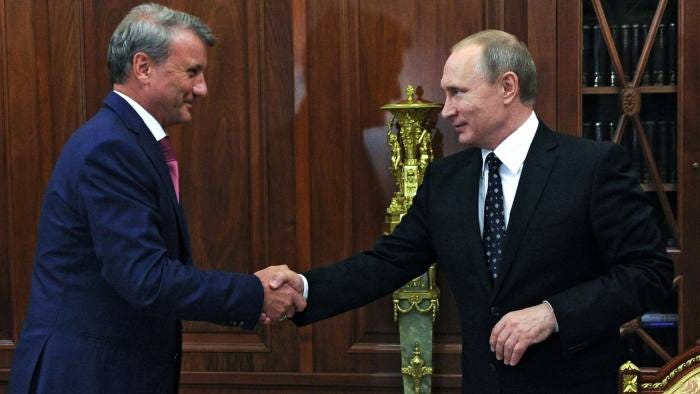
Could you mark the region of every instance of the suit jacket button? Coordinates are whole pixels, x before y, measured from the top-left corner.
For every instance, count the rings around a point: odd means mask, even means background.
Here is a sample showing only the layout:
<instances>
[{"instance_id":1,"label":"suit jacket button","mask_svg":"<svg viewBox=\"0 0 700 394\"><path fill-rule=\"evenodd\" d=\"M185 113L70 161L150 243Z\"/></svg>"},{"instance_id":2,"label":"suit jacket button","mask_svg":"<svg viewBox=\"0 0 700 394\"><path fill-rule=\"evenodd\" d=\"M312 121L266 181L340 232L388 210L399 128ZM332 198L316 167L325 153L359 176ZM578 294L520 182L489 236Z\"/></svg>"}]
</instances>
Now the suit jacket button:
<instances>
[{"instance_id":1,"label":"suit jacket button","mask_svg":"<svg viewBox=\"0 0 700 394\"><path fill-rule=\"evenodd\" d=\"M496 372L496 365L493 362L489 363L489 365L490 369L494 372Z\"/></svg>"},{"instance_id":2,"label":"suit jacket button","mask_svg":"<svg viewBox=\"0 0 700 394\"><path fill-rule=\"evenodd\" d=\"M495 317L499 317L500 316L500 312L498 307L494 306L491 306L490 309L490 314Z\"/></svg>"}]
</instances>

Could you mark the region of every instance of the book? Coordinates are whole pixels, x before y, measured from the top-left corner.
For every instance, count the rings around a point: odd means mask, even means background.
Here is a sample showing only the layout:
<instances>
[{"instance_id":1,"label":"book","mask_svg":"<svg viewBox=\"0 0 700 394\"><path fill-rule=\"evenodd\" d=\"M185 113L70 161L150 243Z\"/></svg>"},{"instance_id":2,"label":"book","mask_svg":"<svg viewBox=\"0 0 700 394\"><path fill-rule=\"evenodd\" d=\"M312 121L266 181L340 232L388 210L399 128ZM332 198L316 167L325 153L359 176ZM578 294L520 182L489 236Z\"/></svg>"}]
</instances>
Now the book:
<instances>
[{"instance_id":1,"label":"book","mask_svg":"<svg viewBox=\"0 0 700 394\"><path fill-rule=\"evenodd\" d=\"M645 133L647 140L651 148L653 159L654 157L654 164L656 159L659 156L657 152L659 145L657 139L657 132L656 128L657 124L655 121L644 121L642 123ZM642 183L647 183L651 182L651 173L648 167L644 165L644 170L642 174ZM644 160L643 163L647 163ZM643 156L641 158L643 161Z\"/></svg>"},{"instance_id":2,"label":"book","mask_svg":"<svg viewBox=\"0 0 700 394\"><path fill-rule=\"evenodd\" d=\"M662 23L658 27L657 34L655 38L651 55L651 84L658 86L666 84L666 73L667 69L666 64L667 56L666 39L666 25Z\"/></svg>"},{"instance_id":3,"label":"book","mask_svg":"<svg viewBox=\"0 0 700 394\"><path fill-rule=\"evenodd\" d=\"M609 73L610 77L610 81L609 86L619 86L620 80L615 69L614 62L610 58L609 65L610 69ZM612 36L617 48L619 48L618 44L620 34L618 25L613 25L610 27Z\"/></svg>"},{"instance_id":4,"label":"book","mask_svg":"<svg viewBox=\"0 0 700 394\"><path fill-rule=\"evenodd\" d=\"M619 49L621 58L622 65L624 70L626 79L628 82L631 81L634 71L634 67L635 61L633 60L632 45L631 47L632 39L632 27L628 24L624 24L620 26L620 42L616 44Z\"/></svg>"},{"instance_id":5,"label":"book","mask_svg":"<svg viewBox=\"0 0 700 394\"><path fill-rule=\"evenodd\" d=\"M640 322L643 327L656 327L677 326L678 322L678 315L674 313L649 312L642 315L640 319Z\"/></svg>"},{"instance_id":6,"label":"book","mask_svg":"<svg viewBox=\"0 0 700 394\"><path fill-rule=\"evenodd\" d=\"M582 135L584 137L590 139L594 139L594 137L592 129L592 123L590 122L583 122Z\"/></svg>"},{"instance_id":7,"label":"book","mask_svg":"<svg viewBox=\"0 0 700 394\"><path fill-rule=\"evenodd\" d=\"M609 68L609 58L606 46L603 39L600 26L596 25L593 28L593 62L592 66L593 72L593 77L592 86L596 87L609 86L610 81Z\"/></svg>"},{"instance_id":8,"label":"book","mask_svg":"<svg viewBox=\"0 0 700 394\"><path fill-rule=\"evenodd\" d=\"M667 145L670 142L668 137L666 135L668 131L667 128L667 121L661 120L657 122L657 135L658 147L657 147L659 155L656 159L657 164L657 168L659 172L661 178L664 183L668 183L670 181L667 166L670 149Z\"/></svg>"},{"instance_id":9,"label":"book","mask_svg":"<svg viewBox=\"0 0 700 394\"><path fill-rule=\"evenodd\" d=\"M582 80L583 86L592 86L591 59L592 48L591 45L592 34L592 30L590 25L583 25L583 35L582 39L583 43L582 63Z\"/></svg>"},{"instance_id":10,"label":"book","mask_svg":"<svg viewBox=\"0 0 700 394\"><path fill-rule=\"evenodd\" d=\"M646 63L642 74L641 85L651 85L651 56L647 58L647 63ZM641 46L638 58L640 60L643 47L644 43L648 37L649 29L649 25L645 24L641 26L642 32L642 37Z\"/></svg>"},{"instance_id":11,"label":"book","mask_svg":"<svg viewBox=\"0 0 700 394\"><path fill-rule=\"evenodd\" d=\"M675 85L677 82L676 68L677 60L677 48L676 23L669 23L667 26L667 48L666 52L667 54L666 65L669 85Z\"/></svg>"},{"instance_id":12,"label":"book","mask_svg":"<svg viewBox=\"0 0 700 394\"><path fill-rule=\"evenodd\" d=\"M670 183L677 183L677 155L676 146L677 142L676 125L676 121L669 121L667 129L667 136L669 139L667 146L668 150L669 148L667 165L668 178Z\"/></svg>"}]
</instances>

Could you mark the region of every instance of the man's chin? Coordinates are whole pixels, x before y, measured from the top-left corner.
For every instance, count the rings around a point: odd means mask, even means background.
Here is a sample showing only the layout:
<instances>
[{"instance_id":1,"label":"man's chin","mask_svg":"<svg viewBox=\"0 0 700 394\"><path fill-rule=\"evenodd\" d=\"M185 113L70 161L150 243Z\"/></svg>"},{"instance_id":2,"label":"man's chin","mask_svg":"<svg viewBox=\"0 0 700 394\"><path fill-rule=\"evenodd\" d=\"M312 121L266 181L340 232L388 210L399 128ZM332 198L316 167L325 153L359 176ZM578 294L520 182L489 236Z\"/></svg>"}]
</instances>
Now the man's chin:
<instances>
[{"instance_id":1,"label":"man's chin","mask_svg":"<svg viewBox=\"0 0 700 394\"><path fill-rule=\"evenodd\" d=\"M467 131L461 131L463 132L458 132L457 138L458 142L462 145L471 145L473 142L472 134Z\"/></svg>"}]
</instances>

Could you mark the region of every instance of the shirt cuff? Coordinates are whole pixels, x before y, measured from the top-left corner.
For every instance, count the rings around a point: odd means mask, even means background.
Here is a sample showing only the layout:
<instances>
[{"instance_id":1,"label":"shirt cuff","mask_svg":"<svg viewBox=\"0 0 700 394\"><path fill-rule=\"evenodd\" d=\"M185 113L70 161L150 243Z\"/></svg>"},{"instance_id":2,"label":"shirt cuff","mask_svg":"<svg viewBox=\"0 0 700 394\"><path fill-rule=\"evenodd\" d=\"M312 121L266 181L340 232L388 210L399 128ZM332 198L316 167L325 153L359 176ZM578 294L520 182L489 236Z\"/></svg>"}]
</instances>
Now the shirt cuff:
<instances>
[{"instance_id":1,"label":"shirt cuff","mask_svg":"<svg viewBox=\"0 0 700 394\"><path fill-rule=\"evenodd\" d=\"M558 333L559 332L559 328L558 323L556 317L556 315L552 306L547 300L544 300L543 303L547 305L551 311L554 316L555 320L555 323L554 332Z\"/></svg>"},{"instance_id":2,"label":"shirt cuff","mask_svg":"<svg viewBox=\"0 0 700 394\"><path fill-rule=\"evenodd\" d=\"M308 299L308 282L304 275L300 274L297 274L302 278L304 286L303 291L303 297L306 299Z\"/></svg>"}]
</instances>

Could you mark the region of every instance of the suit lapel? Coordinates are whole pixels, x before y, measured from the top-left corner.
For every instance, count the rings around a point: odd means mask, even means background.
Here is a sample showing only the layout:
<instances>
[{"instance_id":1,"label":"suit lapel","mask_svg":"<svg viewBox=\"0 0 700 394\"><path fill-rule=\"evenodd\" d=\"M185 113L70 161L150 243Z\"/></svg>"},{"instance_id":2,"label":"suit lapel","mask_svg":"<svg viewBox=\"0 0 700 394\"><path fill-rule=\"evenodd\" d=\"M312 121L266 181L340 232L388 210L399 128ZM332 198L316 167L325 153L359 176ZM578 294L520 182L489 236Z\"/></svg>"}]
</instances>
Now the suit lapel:
<instances>
[{"instance_id":1,"label":"suit lapel","mask_svg":"<svg viewBox=\"0 0 700 394\"><path fill-rule=\"evenodd\" d=\"M159 144L138 114L122 97L113 92L105 98L104 103L117 113L122 119L128 128L137 135L139 145L143 150L155 168L159 176L162 188L167 191L169 198L173 205L178 224L185 248L186 255L190 257L189 240L183 211L177 199L168 168Z\"/></svg>"},{"instance_id":2,"label":"suit lapel","mask_svg":"<svg viewBox=\"0 0 700 394\"><path fill-rule=\"evenodd\" d=\"M504 259L499 280L497 280L493 295L495 296L503 285L512 266L523 236L528 226L531 217L540 201L540 197L547 183L558 156L555 134L541 122L526 157L510 214L504 247Z\"/></svg>"},{"instance_id":3,"label":"suit lapel","mask_svg":"<svg viewBox=\"0 0 700 394\"><path fill-rule=\"evenodd\" d=\"M452 188L457 191L456 198L455 210L457 217L465 218L465 226L460 226L458 231L464 231L458 237L465 240L465 250L463 254L467 257L465 264L473 264L472 270L479 278L479 282L483 285L486 292L490 292L492 288L492 282L488 273L484 252L478 218L478 203L479 187L482 165L483 167L480 149L472 149L464 164L460 166L460 170L457 174L456 179L457 185L463 185L462 187Z\"/></svg>"}]
</instances>

